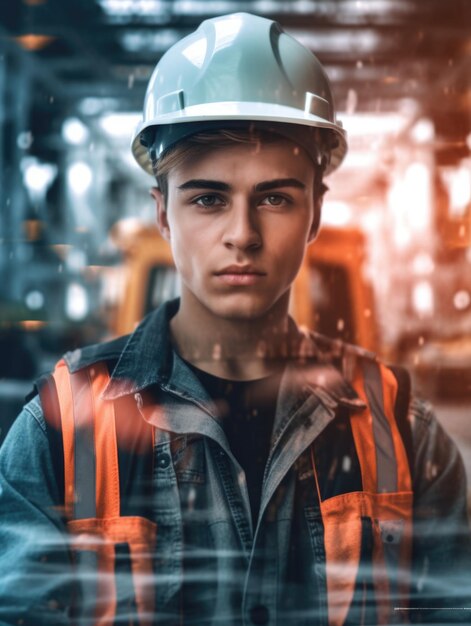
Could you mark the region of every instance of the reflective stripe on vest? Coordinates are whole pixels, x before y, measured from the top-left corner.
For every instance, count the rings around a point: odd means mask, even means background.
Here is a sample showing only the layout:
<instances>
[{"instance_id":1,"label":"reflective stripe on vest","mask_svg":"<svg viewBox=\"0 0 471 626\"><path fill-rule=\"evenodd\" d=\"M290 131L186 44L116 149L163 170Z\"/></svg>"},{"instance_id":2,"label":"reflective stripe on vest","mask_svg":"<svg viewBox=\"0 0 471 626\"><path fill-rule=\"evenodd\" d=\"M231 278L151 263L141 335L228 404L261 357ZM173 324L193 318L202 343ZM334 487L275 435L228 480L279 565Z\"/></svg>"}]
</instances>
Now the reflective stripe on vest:
<instances>
[{"instance_id":1,"label":"reflective stripe on vest","mask_svg":"<svg viewBox=\"0 0 471 626\"><path fill-rule=\"evenodd\" d=\"M141 419L136 420L128 419L128 431L124 430L118 438L115 402L103 400L101 395L109 380L107 364L99 363L71 374L65 362L60 360L53 374L56 387L61 419L64 456L65 510L83 592L83 601L79 609L80 623L98 625L112 624L121 609L138 616L140 626L152 625L154 616L154 584L152 560L156 537L156 524L142 516L124 516L121 512L119 448L137 449L136 454L153 451L153 430ZM118 573L120 561L131 563L133 589L121 590L119 584L128 578ZM119 557L124 550L128 559Z\"/></svg>"},{"instance_id":2,"label":"reflective stripe on vest","mask_svg":"<svg viewBox=\"0 0 471 626\"><path fill-rule=\"evenodd\" d=\"M363 491L343 494L322 500L314 455L314 447L311 445L311 458L324 529L328 599L328 620L330 626L341 626L345 623L380 625L394 623L394 614L390 599L407 593L410 563L412 507L413 498L409 466L404 445L397 426L394 411L397 383L391 371L378 363L367 359L359 360L353 383L355 389L368 408L350 415L350 420L354 442L360 466Z\"/></svg>"}]
</instances>

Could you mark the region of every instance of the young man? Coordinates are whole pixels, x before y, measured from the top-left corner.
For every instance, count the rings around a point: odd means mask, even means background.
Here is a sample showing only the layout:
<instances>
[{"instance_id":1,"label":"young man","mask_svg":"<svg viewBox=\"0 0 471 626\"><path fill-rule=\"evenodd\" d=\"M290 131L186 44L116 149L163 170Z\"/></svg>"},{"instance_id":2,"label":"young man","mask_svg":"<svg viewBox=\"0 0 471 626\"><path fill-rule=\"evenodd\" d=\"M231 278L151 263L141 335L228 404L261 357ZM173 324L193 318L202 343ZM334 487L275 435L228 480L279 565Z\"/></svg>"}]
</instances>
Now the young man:
<instances>
[{"instance_id":1,"label":"young man","mask_svg":"<svg viewBox=\"0 0 471 626\"><path fill-rule=\"evenodd\" d=\"M427 405L409 399L408 378L402 371L387 368L362 349L301 332L287 314L290 291L307 247L318 231L325 176L341 162L346 148L344 132L337 123L328 82L316 58L271 21L244 13L206 21L196 32L173 47L160 62L149 84L142 122L132 147L140 165L157 176L153 191L160 230L171 245L182 286L181 299L166 304L145 319L131 336L68 354L51 375L38 382L38 391L18 418L1 451L0 624L190 624L207 625L294 624L388 624L417 619L423 623L444 623L467 618L465 572L469 540L464 471L455 447L437 423Z\"/></svg>"}]
</instances>

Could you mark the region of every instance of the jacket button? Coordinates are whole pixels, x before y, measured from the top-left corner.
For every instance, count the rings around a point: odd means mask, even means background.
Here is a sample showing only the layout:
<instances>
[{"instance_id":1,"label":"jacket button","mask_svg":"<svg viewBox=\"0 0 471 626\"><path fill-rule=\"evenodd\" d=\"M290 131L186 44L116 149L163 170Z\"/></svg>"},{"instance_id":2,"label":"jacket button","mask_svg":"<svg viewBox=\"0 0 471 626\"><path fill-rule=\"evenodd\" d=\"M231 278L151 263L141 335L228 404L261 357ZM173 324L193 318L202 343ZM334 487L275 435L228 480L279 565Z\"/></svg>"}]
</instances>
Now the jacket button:
<instances>
[{"instance_id":1,"label":"jacket button","mask_svg":"<svg viewBox=\"0 0 471 626\"><path fill-rule=\"evenodd\" d=\"M157 461L157 466L162 469L166 469L170 464L170 457L168 454L164 453L159 456L159 457Z\"/></svg>"},{"instance_id":2,"label":"jacket button","mask_svg":"<svg viewBox=\"0 0 471 626\"><path fill-rule=\"evenodd\" d=\"M250 616L252 623L261 626L267 624L269 620L269 611L267 607L263 605L257 605L252 608L250 612Z\"/></svg>"}]
</instances>

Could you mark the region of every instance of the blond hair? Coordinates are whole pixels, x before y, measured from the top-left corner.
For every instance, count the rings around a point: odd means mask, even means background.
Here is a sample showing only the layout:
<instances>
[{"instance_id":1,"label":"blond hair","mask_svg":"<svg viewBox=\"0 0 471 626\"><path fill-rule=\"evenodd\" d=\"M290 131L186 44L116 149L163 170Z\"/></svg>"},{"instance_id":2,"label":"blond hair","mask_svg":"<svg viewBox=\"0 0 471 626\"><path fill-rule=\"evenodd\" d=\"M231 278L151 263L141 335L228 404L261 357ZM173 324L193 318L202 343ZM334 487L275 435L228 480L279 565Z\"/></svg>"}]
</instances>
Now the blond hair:
<instances>
[{"instance_id":1,"label":"blond hair","mask_svg":"<svg viewBox=\"0 0 471 626\"><path fill-rule=\"evenodd\" d=\"M183 139L169 149L158 159L153 161L152 165L158 188L162 191L166 203L168 194L168 174L174 169L180 167L189 161L197 159L207 154L208 149L215 150L231 146L238 143L251 144L255 146L267 143L275 143L285 138L278 134L257 128L250 128L241 130L218 129L213 131L200 132ZM314 193L318 198L323 196L327 188L322 182L323 169L313 162L316 171Z\"/></svg>"}]
</instances>

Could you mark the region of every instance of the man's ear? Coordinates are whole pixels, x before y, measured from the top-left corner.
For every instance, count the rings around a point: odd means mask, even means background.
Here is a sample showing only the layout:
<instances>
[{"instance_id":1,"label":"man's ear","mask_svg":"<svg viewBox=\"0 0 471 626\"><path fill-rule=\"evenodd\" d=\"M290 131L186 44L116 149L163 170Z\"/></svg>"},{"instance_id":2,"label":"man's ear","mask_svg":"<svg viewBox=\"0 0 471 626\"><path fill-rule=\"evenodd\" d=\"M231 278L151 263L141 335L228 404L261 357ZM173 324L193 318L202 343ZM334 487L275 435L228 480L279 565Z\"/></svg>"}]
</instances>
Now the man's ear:
<instances>
[{"instance_id":1,"label":"man's ear","mask_svg":"<svg viewBox=\"0 0 471 626\"><path fill-rule=\"evenodd\" d=\"M156 212L157 224L160 231L162 235L165 240L170 241L170 229L167 217L165 198L161 190L157 187L151 187L150 194L154 199L156 206Z\"/></svg>"},{"instance_id":2,"label":"man's ear","mask_svg":"<svg viewBox=\"0 0 471 626\"><path fill-rule=\"evenodd\" d=\"M308 237L308 243L311 243L317 236L319 230L321 217L322 208L323 200L323 195L314 198L314 207L313 218L310 229Z\"/></svg>"},{"instance_id":3,"label":"man's ear","mask_svg":"<svg viewBox=\"0 0 471 626\"><path fill-rule=\"evenodd\" d=\"M311 243L317 236L319 230L324 197L329 188L324 183L322 179L323 177L323 170L317 170L314 186L314 199L313 197L314 211L313 218L308 238L308 243Z\"/></svg>"}]
</instances>

